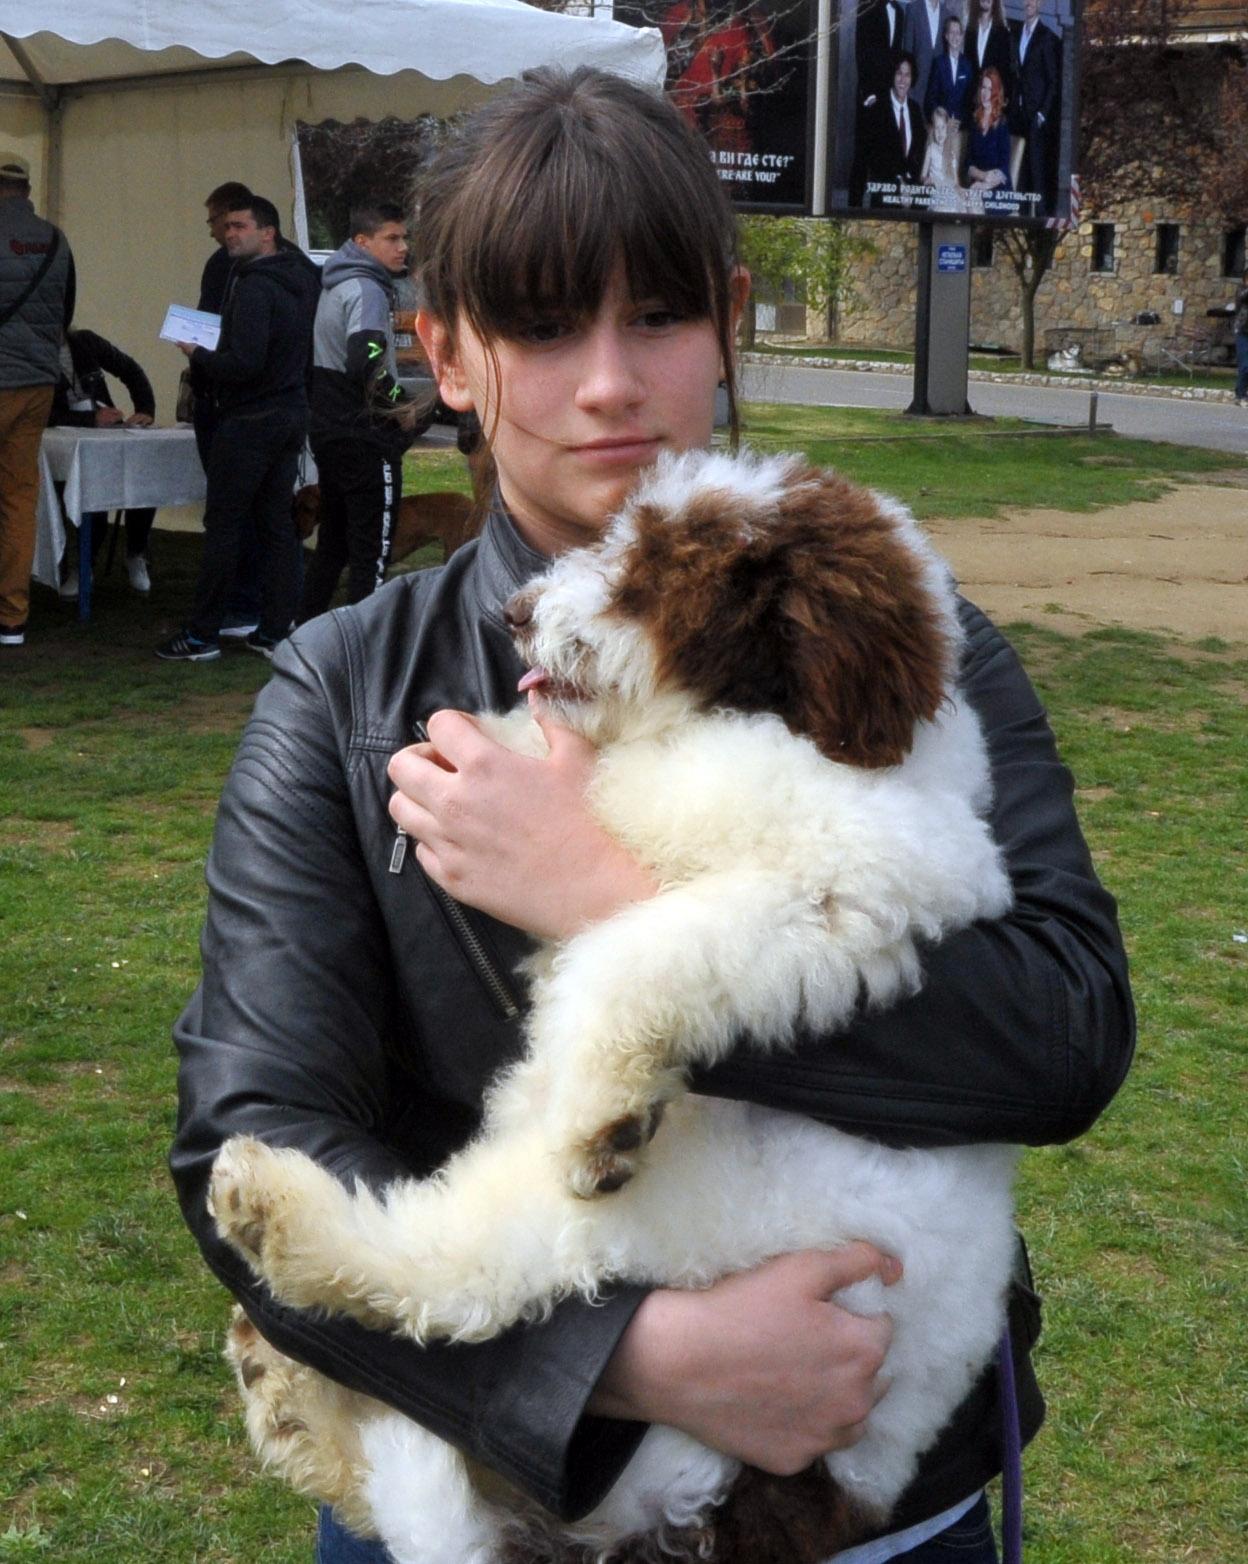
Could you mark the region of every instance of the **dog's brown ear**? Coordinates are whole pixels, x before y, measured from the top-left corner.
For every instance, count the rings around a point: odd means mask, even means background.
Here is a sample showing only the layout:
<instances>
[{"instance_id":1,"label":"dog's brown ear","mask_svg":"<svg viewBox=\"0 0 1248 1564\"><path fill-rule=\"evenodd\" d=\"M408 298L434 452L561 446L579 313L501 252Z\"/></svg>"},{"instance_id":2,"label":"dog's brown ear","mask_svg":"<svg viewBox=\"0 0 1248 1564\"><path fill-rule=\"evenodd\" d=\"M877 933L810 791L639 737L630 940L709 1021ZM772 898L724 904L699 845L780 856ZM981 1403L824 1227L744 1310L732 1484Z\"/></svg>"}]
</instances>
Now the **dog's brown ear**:
<instances>
[{"instance_id":1,"label":"dog's brown ear","mask_svg":"<svg viewBox=\"0 0 1248 1564\"><path fill-rule=\"evenodd\" d=\"M869 492L827 473L814 488L796 493L781 510L776 538L789 578L781 603L781 631L789 650L790 707L784 714L791 728L808 734L825 754L864 767L897 765L911 749L916 723L934 718L946 693L954 659L948 634L927 582L921 559Z\"/></svg>"},{"instance_id":2,"label":"dog's brown ear","mask_svg":"<svg viewBox=\"0 0 1248 1564\"><path fill-rule=\"evenodd\" d=\"M701 494L675 519L655 507L639 506L635 514L637 536L615 594L616 609L650 624L661 678L678 682L705 705L774 712L831 758L871 768L896 764L909 752L916 722L934 716L945 693L951 650L924 580L921 562L869 493L830 474L797 471L779 508L762 515L731 494Z\"/></svg>"}]
</instances>

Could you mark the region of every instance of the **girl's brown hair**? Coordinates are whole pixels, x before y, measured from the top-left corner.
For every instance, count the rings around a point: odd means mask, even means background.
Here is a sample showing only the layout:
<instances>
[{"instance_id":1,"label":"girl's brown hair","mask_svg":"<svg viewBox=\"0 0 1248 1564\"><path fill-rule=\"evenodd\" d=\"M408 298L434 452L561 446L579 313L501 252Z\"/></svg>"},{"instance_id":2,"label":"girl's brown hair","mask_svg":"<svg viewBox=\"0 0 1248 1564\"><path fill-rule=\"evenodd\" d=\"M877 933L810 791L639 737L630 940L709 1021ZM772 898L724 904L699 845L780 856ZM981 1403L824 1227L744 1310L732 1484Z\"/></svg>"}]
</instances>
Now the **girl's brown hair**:
<instances>
[{"instance_id":1,"label":"girl's brown hair","mask_svg":"<svg viewBox=\"0 0 1248 1564\"><path fill-rule=\"evenodd\" d=\"M514 336L539 318L587 319L597 312L616 266L622 262L632 298L659 301L682 317L711 319L721 347L734 442L738 425L733 363L730 279L736 260L736 225L706 148L665 98L608 73L584 67L570 73L547 67L526 73L512 90L465 117L430 164L418 187L415 232L416 273L428 308L453 332L462 317L484 342Z\"/></svg>"}]
</instances>

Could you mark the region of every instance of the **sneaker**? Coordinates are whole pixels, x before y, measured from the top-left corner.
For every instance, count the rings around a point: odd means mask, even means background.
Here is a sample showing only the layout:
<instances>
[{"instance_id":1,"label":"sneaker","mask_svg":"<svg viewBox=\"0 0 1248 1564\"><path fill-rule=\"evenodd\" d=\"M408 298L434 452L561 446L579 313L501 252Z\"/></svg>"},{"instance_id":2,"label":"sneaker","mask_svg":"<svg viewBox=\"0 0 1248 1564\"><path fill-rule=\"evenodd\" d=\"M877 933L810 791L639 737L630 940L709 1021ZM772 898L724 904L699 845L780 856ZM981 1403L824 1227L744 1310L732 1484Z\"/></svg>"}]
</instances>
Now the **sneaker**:
<instances>
[{"instance_id":1,"label":"sneaker","mask_svg":"<svg viewBox=\"0 0 1248 1564\"><path fill-rule=\"evenodd\" d=\"M234 618L227 618L223 623L219 632L220 637L224 639L239 639L244 640L259 629L257 620L242 620Z\"/></svg>"},{"instance_id":2,"label":"sneaker","mask_svg":"<svg viewBox=\"0 0 1248 1564\"><path fill-rule=\"evenodd\" d=\"M126 568L131 588L137 593L145 595L151 592L151 581L146 557L142 554L126 555Z\"/></svg>"},{"instance_id":3,"label":"sneaker","mask_svg":"<svg viewBox=\"0 0 1248 1564\"><path fill-rule=\"evenodd\" d=\"M77 567L71 567L60 584L58 590L59 596L63 599L77 599L79 595L79 573Z\"/></svg>"},{"instance_id":4,"label":"sneaker","mask_svg":"<svg viewBox=\"0 0 1248 1564\"><path fill-rule=\"evenodd\" d=\"M271 660L279 643L275 640L261 633L258 628L246 637L244 645L248 648Z\"/></svg>"},{"instance_id":5,"label":"sneaker","mask_svg":"<svg viewBox=\"0 0 1248 1564\"><path fill-rule=\"evenodd\" d=\"M182 630L157 646L154 654L163 660L184 661L205 661L217 659L222 655L218 643L199 639L186 630Z\"/></svg>"},{"instance_id":6,"label":"sneaker","mask_svg":"<svg viewBox=\"0 0 1248 1564\"><path fill-rule=\"evenodd\" d=\"M0 645L11 646L18 646L23 645L25 640L26 622L11 626L0 626Z\"/></svg>"}]
</instances>

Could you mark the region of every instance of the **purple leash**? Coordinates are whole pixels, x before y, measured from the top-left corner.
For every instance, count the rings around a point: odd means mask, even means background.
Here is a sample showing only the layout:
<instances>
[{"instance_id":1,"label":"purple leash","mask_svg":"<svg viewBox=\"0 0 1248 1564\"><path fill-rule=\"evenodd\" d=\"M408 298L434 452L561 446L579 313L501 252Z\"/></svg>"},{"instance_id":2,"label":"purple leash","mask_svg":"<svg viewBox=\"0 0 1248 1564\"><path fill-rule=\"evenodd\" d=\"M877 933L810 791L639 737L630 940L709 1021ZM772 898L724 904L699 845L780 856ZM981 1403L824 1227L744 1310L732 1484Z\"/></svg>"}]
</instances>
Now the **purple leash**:
<instances>
[{"instance_id":1,"label":"purple leash","mask_svg":"<svg viewBox=\"0 0 1248 1564\"><path fill-rule=\"evenodd\" d=\"M1007 1323L1000 1340L998 1351L998 1365L1001 1419L1002 1469L1002 1528L1003 1564L1022 1564L1022 1509L1023 1491L1021 1430L1010 1333Z\"/></svg>"}]
</instances>

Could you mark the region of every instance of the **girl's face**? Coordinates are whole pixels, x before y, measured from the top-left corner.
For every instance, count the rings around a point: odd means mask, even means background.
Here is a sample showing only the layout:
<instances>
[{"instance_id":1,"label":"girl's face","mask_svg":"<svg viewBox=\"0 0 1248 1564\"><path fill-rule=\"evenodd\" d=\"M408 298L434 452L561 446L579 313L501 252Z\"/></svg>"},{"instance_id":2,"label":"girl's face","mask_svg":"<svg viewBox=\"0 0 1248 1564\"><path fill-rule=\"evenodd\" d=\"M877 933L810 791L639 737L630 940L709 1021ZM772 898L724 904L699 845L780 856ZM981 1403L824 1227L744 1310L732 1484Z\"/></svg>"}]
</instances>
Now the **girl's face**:
<instances>
[{"instance_id":1,"label":"girl's face","mask_svg":"<svg viewBox=\"0 0 1248 1564\"><path fill-rule=\"evenodd\" d=\"M932 134L937 145L944 145L947 133L947 121L942 115L935 115L932 121Z\"/></svg>"},{"instance_id":2,"label":"girl's face","mask_svg":"<svg viewBox=\"0 0 1248 1564\"><path fill-rule=\"evenodd\" d=\"M537 317L518 338L497 339L489 344L498 367L495 374L485 342L462 320L452 338L443 323L422 312L417 326L445 402L457 411L475 410L492 445L502 497L527 542L548 555L592 540L627 496L640 473L665 450L680 451L709 444L721 358L713 321L676 318L661 300L632 300L619 266L594 317L580 324ZM740 271L733 279L733 325L748 294L749 274Z\"/></svg>"}]
</instances>

